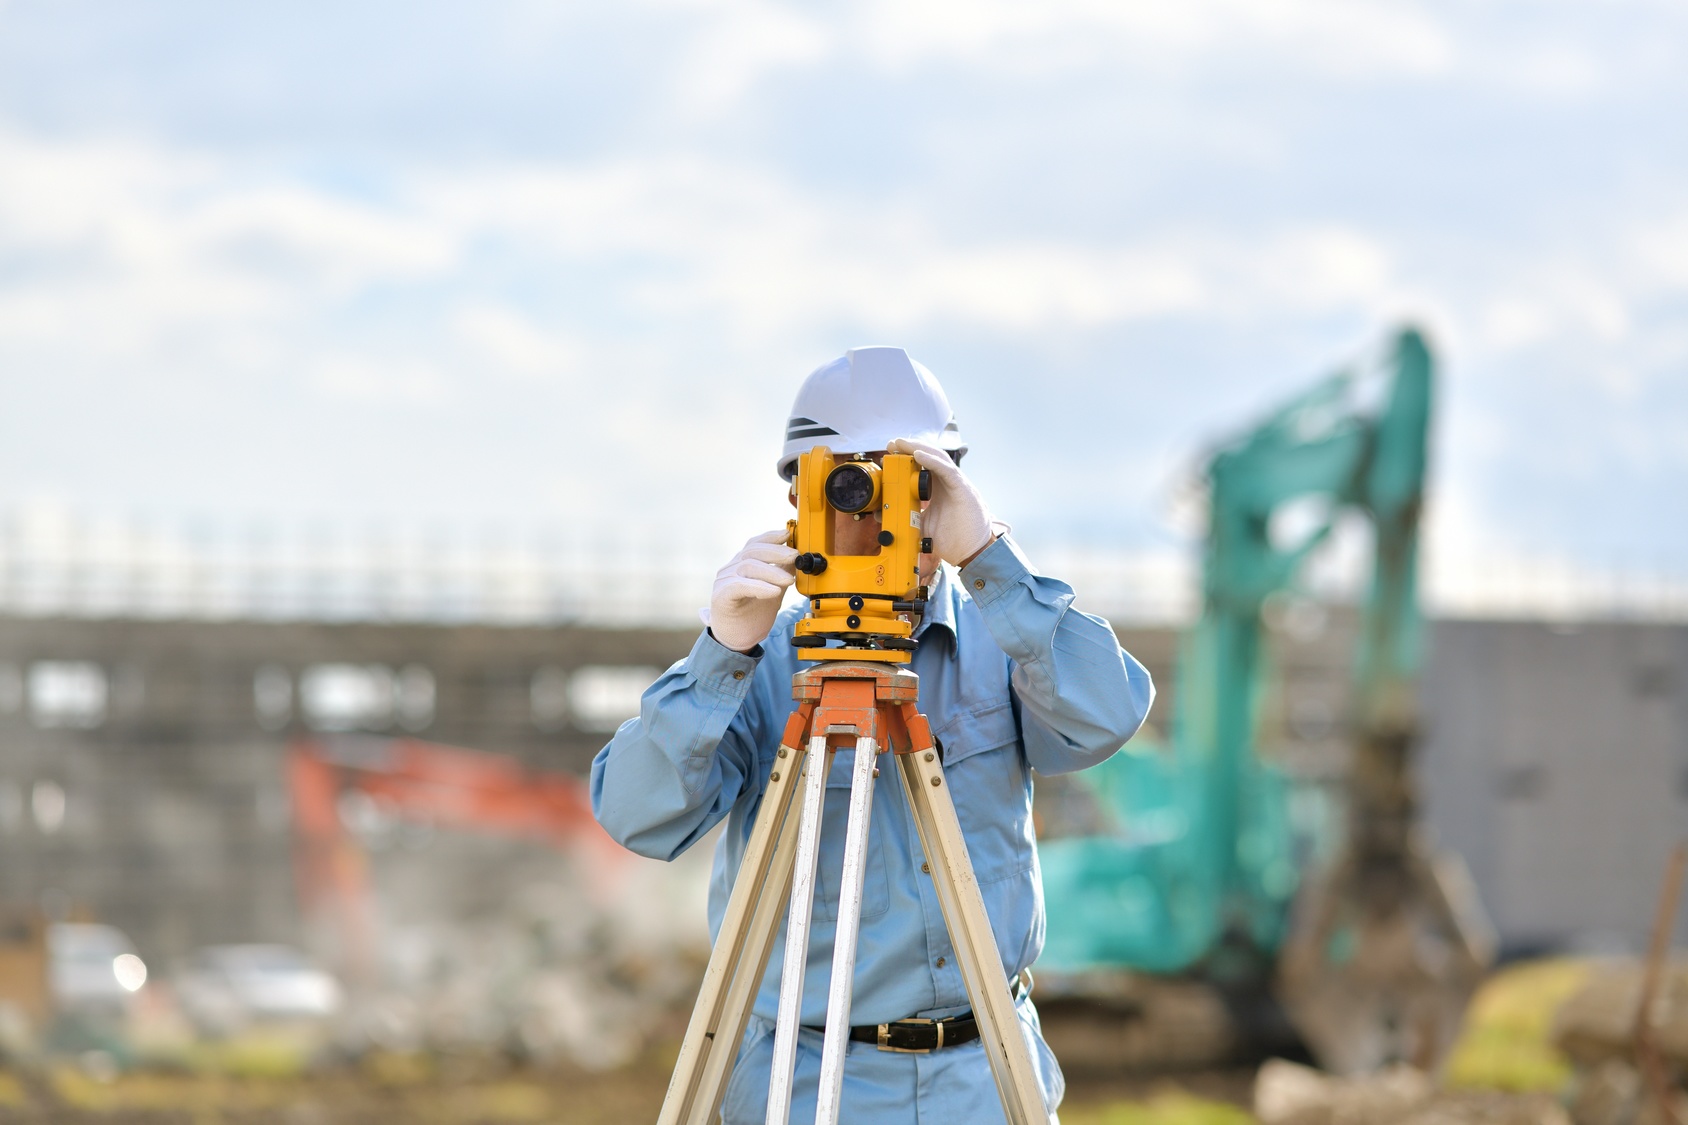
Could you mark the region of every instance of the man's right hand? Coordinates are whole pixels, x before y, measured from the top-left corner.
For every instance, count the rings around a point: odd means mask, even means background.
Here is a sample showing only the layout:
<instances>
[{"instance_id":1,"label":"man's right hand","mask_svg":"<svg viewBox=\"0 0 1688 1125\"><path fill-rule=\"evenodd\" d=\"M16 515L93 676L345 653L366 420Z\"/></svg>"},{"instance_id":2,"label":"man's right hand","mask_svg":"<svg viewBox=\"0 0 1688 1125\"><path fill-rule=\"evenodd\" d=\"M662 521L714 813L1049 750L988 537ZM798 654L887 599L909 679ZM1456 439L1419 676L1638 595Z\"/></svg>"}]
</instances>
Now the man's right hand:
<instances>
[{"instance_id":1,"label":"man's right hand","mask_svg":"<svg viewBox=\"0 0 1688 1125\"><path fill-rule=\"evenodd\" d=\"M743 653L752 650L768 636L779 611L785 590L794 583L796 550L786 545L787 532L784 528L755 536L717 575L711 596L709 625L714 638L726 647Z\"/></svg>"}]
</instances>

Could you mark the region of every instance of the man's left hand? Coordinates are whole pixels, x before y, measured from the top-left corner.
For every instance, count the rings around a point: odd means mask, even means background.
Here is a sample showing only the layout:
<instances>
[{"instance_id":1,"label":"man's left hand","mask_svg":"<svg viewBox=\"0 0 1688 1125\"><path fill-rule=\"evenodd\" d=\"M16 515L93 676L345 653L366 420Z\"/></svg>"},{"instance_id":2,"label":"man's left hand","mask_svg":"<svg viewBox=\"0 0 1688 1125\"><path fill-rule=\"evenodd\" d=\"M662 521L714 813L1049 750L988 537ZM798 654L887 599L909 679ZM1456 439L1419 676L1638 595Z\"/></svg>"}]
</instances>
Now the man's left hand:
<instances>
[{"instance_id":1,"label":"man's left hand","mask_svg":"<svg viewBox=\"0 0 1688 1125\"><path fill-rule=\"evenodd\" d=\"M932 479L931 499L922 517L922 534L932 540L933 553L941 560L963 567L988 546L996 536L991 515L980 493L947 453L934 445L900 437L888 445L888 452L912 455L920 467L930 471Z\"/></svg>"}]
</instances>

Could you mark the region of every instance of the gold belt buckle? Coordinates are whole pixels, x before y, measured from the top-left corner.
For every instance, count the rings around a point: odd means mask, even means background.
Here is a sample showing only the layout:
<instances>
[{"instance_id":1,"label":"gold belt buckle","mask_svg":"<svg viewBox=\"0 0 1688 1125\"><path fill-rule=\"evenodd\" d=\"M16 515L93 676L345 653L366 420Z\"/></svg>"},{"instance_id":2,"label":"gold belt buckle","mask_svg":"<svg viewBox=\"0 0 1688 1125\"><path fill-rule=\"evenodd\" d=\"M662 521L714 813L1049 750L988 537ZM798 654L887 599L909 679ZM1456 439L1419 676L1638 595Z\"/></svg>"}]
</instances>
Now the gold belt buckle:
<instances>
[{"instance_id":1,"label":"gold belt buckle","mask_svg":"<svg viewBox=\"0 0 1688 1125\"><path fill-rule=\"evenodd\" d=\"M892 1024L884 1023L877 1025L877 1049L884 1052L914 1054L928 1054L944 1046L943 1040L944 1034L943 1021L917 1018L910 1018L893 1022L900 1023L914 1023L935 1024L937 1028L937 1040L934 1048L913 1048L897 1047L889 1045L889 1030Z\"/></svg>"}]
</instances>

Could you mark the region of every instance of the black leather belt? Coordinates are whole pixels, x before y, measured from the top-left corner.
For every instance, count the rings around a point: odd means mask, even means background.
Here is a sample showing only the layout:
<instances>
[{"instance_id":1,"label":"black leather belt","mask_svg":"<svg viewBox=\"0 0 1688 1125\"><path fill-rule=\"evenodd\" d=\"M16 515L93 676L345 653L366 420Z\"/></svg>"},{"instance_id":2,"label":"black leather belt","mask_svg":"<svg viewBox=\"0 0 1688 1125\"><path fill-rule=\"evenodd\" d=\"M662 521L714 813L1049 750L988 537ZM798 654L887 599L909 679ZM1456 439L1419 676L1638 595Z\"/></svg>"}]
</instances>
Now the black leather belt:
<instances>
[{"instance_id":1,"label":"black leather belt","mask_svg":"<svg viewBox=\"0 0 1688 1125\"><path fill-rule=\"evenodd\" d=\"M970 1012L963 1015L942 1020L910 1019L884 1024L851 1027L850 1035L852 1041L873 1043L882 1051L902 1053L927 1053L973 1041L979 1037L978 1025Z\"/></svg>"},{"instance_id":2,"label":"black leather belt","mask_svg":"<svg viewBox=\"0 0 1688 1125\"><path fill-rule=\"evenodd\" d=\"M940 1020L912 1018L884 1024L852 1026L849 1036L850 1041L873 1043L882 1051L901 1053L929 1053L946 1047L957 1046L979 1038L980 1032L971 1012ZM1032 984L1030 970L1024 970L1009 983L1016 1002L1029 994Z\"/></svg>"}]
</instances>

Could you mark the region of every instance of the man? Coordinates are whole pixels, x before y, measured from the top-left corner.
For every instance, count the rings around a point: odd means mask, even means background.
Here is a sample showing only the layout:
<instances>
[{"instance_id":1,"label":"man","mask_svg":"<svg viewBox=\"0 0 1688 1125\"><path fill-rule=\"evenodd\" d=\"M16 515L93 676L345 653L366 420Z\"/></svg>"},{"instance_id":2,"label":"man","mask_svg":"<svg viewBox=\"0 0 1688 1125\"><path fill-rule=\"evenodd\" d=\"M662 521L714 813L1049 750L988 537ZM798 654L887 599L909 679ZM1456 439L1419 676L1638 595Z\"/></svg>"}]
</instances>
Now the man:
<instances>
[{"instance_id":1,"label":"man","mask_svg":"<svg viewBox=\"0 0 1688 1125\"><path fill-rule=\"evenodd\" d=\"M1139 728L1154 697L1148 672L1119 646L1107 622L1073 609L1071 587L1035 572L958 465L966 449L944 393L930 373L897 348L857 348L810 374L797 395L778 471L791 480L798 455L821 443L838 453L910 452L933 476L932 496L922 520L934 552L920 560L930 594L911 667L920 677L920 707L930 720L1005 971L1014 987L1047 1104L1053 1113L1065 1087L1058 1066L1041 1037L1025 971L1042 950L1044 919L1031 810L1031 769L1050 775L1081 769L1107 759ZM710 929L715 935L790 712L794 625L803 615L802 603L780 610L796 559L781 529L755 537L717 576L706 629L691 651L645 692L640 715L624 724L594 761L590 788L597 817L614 838L643 855L672 860L725 818L710 891ZM855 1125L1004 1120L917 833L894 769L876 781L864 891L841 1119ZM813 1121L850 782L850 754L840 754L829 776L796 1069L792 1122ZM725 1097L726 1125L764 1122L782 952L775 948ZM946 1020L945 1046L926 1055L880 1051L875 1026L911 1019ZM874 553L879 519L834 513L837 553ZM934 1035L930 1024L912 1024L898 1033Z\"/></svg>"}]
</instances>

